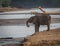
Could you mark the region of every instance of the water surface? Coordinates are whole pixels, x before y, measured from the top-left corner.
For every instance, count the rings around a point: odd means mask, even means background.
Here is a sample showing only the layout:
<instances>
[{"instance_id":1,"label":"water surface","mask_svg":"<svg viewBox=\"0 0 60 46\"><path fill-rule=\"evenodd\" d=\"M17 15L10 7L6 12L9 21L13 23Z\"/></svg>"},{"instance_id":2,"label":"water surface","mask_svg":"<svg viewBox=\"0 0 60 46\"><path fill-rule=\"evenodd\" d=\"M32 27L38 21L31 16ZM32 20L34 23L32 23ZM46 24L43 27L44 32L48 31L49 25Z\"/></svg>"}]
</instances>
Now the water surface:
<instances>
[{"instance_id":1,"label":"water surface","mask_svg":"<svg viewBox=\"0 0 60 46\"><path fill-rule=\"evenodd\" d=\"M3 26L5 25L1 26L0 27L0 37L15 37L13 38L21 37L25 37L31 35L35 32L34 29L34 25L30 26L29 28L25 26L27 25L24 24L17 24L13 25L7 25ZM36 16L33 14L11 14L12 13L29 13L33 11L40 12L42 12L38 9L33 9L29 10L19 11L15 11L11 12L13 11L9 12L4 12L1 14L0 12L0 19L21 19L30 18L32 16ZM49 8L51 9L47 8L43 10L47 11L45 12L53 12L54 11L54 12L59 11L60 11L60 8ZM51 29L60 28L60 23L51 23L50 29L51 27ZM40 31L46 30L47 29L46 24L45 26L41 26L40 29ZM60 15L49 15L53 18L59 18L60 20ZM7 13L8 13L8 14L4 14ZM53 11L52 11L52 10L53 10ZM10 14L9 14L9 13L10 13Z\"/></svg>"}]
</instances>

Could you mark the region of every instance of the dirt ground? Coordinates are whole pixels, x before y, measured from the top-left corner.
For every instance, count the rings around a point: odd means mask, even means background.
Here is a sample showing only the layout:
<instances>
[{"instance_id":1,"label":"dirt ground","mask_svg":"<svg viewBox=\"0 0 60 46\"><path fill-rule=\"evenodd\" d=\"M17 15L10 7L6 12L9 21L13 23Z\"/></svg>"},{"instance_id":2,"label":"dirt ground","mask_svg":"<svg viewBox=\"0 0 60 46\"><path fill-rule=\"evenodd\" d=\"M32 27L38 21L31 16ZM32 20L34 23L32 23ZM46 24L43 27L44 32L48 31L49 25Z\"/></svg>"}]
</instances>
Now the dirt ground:
<instances>
[{"instance_id":1,"label":"dirt ground","mask_svg":"<svg viewBox=\"0 0 60 46\"><path fill-rule=\"evenodd\" d=\"M24 46L60 46L60 28L56 29L55 29L48 31L46 31L38 32L33 35L26 37L24 42Z\"/></svg>"}]
</instances>

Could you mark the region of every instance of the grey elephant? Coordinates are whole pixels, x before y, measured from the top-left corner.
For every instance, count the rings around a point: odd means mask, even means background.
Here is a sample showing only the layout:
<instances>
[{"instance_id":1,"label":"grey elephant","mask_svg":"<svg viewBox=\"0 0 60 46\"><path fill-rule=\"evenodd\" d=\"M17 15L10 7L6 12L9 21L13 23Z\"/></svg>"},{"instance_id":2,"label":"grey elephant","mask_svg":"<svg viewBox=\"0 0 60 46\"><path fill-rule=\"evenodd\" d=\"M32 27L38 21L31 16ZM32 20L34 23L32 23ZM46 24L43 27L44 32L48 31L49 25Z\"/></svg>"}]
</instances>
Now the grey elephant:
<instances>
[{"instance_id":1,"label":"grey elephant","mask_svg":"<svg viewBox=\"0 0 60 46\"><path fill-rule=\"evenodd\" d=\"M28 26L29 28L29 23L33 23L35 26L35 32L39 32L39 29L40 25L47 25L47 31L51 30L50 29L51 17L49 14L35 14L35 16L33 16L26 21L27 28Z\"/></svg>"}]
</instances>

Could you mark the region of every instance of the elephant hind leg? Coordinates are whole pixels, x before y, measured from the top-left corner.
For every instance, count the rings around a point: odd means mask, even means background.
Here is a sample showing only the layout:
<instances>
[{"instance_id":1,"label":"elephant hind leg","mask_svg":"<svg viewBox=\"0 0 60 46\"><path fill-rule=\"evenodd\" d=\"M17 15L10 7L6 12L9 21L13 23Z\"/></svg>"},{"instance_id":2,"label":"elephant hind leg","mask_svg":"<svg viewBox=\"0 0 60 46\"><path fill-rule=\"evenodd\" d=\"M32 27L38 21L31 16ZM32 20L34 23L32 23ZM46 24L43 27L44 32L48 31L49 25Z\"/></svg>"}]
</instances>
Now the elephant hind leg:
<instances>
[{"instance_id":1,"label":"elephant hind leg","mask_svg":"<svg viewBox=\"0 0 60 46\"><path fill-rule=\"evenodd\" d=\"M47 27L47 31L51 30L50 29L50 24L48 24Z\"/></svg>"}]
</instances>

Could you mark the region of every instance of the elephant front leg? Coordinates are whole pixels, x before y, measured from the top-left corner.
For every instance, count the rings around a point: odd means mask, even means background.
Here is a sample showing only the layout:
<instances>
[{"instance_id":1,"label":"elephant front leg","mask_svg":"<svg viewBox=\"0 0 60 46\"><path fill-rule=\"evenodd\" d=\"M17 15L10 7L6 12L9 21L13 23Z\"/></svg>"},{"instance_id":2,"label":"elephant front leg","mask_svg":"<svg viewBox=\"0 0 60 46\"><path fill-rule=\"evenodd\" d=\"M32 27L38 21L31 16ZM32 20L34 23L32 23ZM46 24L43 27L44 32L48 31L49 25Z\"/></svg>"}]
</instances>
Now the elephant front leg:
<instances>
[{"instance_id":1,"label":"elephant front leg","mask_svg":"<svg viewBox=\"0 0 60 46\"><path fill-rule=\"evenodd\" d=\"M35 25L35 32L39 32L39 25Z\"/></svg>"}]
</instances>

